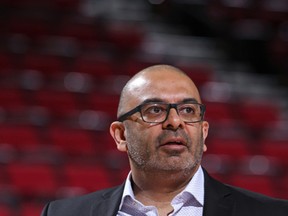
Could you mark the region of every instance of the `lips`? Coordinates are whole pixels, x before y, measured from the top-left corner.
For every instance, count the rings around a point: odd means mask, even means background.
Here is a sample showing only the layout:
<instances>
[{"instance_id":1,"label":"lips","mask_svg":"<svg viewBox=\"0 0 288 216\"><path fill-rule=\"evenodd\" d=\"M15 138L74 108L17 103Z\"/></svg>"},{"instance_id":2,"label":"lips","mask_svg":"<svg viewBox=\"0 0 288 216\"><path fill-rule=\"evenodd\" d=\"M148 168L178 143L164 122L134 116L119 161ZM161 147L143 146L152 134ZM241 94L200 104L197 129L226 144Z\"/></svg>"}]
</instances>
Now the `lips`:
<instances>
[{"instance_id":1,"label":"lips","mask_svg":"<svg viewBox=\"0 0 288 216\"><path fill-rule=\"evenodd\" d=\"M185 140L183 138L179 137L174 137L176 138L169 138L162 141L164 142L161 142L160 146L173 145L179 145L186 146L187 144Z\"/></svg>"},{"instance_id":2,"label":"lips","mask_svg":"<svg viewBox=\"0 0 288 216\"><path fill-rule=\"evenodd\" d=\"M171 156L178 156L182 153L187 150L187 143L184 139L177 137L179 138L171 138L163 140L163 142L160 142L159 150L160 149L167 154L169 154Z\"/></svg>"}]
</instances>

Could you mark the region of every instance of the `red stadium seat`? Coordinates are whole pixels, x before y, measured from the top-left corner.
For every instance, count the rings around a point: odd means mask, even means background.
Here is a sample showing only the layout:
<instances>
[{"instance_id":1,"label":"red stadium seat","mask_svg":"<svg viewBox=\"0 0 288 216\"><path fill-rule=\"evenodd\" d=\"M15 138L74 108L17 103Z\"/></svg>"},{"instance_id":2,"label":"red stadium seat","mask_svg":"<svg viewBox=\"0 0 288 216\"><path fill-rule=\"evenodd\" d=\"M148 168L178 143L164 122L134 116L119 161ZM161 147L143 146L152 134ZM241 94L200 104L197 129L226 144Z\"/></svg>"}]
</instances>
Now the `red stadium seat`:
<instances>
[{"instance_id":1,"label":"red stadium seat","mask_svg":"<svg viewBox=\"0 0 288 216\"><path fill-rule=\"evenodd\" d=\"M14 216L14 212L13 212L12 208L9 207L5 205L0 205L0 215L3 216Z\"/></svg>"},{"instance_id":2,"label":"red stadium seat","mask_svg":"<svg viewBox=\"0 0 288 216\"><path fill-rule=\"evenodd\" d=\"M205 83L211 81L212 81L213 72L214 72L212 68L208 65L208 66L205 64L197 64L193 65L189 65L185 66L183 65L181 68L181 64L179 67L193 80L196 85L200 87L201 86Z\"/></svg>"},{"instance_id":3,"label":"red stadium seat","mask_svg":"<svg viewBox=\"0 0 288 216\"><path fill-rule=\"evenodd\" d=\"M65 166L63 171L65 182L64 181L65 186L72 187L78 187L83 188L88 192L89 192L109 187L111 184L107 170L102 167L94 165L94 166L91 165L69 164Z\"/></svg>"},{"instance_id":4,"label":"red stadium seat","mask_svg":"<svg viewBox=\"0 0 288 216\"><path fill-rule=\"evenodd\" d=\"M56 34L60 36L69 37L75 38L81 42L91 42L96 43L99 36L97 34L97 29L96 25L91 24L87 23L79 23L65 22L65 21L58 27L58 31Z\"/></svg>"},{"instance_id":5,"label":"red stadium seat","mask_svg":"<svg viewBox=\"0 0 288 216\"><path fill-rule=\"evenodd\" d=\"M243 121L248 126L252 128L257 128L261 129L265 127L267 125L275 123L279 119L279 115L280 111L277 105L270 102L266 102L268 103L258 103L260 104L254 103L244 103L240 104L237 108L239 115L239 119ZM265 122L265 124L262 123Z\"/></svg>"},{"instance_id":6,"label":"red stadium seat","mask_svg":"<svg viewBox=\"0 0 288 216\"><path fill-rule=\"evenodd\" d=\"M250 136L249 131L241 124L239 124L239 122L235 120L236 121L228 121L210 121L208 118L208 120L211 130L209 130L209 133L208 140L213 139L213 137L224 139L245 140L249 140Z\"/></svg>"},{"instance_id":7,"label":"red stadium seat","mask_svg":"<svg viewBox=\"0 0 288 216\"><path fill-rule=\"evenodd\" d=\"M76 98L74 97L73 93L68 92L56 91L42 90L34 93L34 95L32 96L34 100L32 101L33 105L44 107L54 115L59 118L63 116L67 115L74 112L78 110Z\"/></svg>"},{"instance_id":8,"label":"red stadium seat","mask_svg":"<svg viewBox=\"0 0 288 216\"><path fill-rule=\"evenodd\" d=\"M278 159L282 164L287 166L288 164L288 140L280 140L264 139L266 140L262 140L258 143L260 148L259 150L261 154L268 156L274 157Z\"/></svg>"},{"instance_id":9,"label":"red stadium seat","mask_svg":"<svg viewBox=\"0 0 288 216\"><path fill-rule=\"evenodd\" d=\"M251 154L251 149L249 148L249 144L247 140L243 139L235 139L231 138L227 139L223 138L218 138L214 137L214 138L207 140L206 144L208 148L207 153L212 154L226 155L234 157L235 159L239 159L250 154Z\"/></svg>"},{"instance_id":10,"label":"red stadium seat","mask_svg":"<svg viewBox=\"0 0 288 216\"><path fill-rule=\"evenodd\" d=\"M54 74L58 74L66 71L64 62L60 57L51 55L37 54L26 54L23 58L20 65L20 69L37 70L41 72L48 74L46 75Z\"/></svg>"},{"instance_id":11,"label":"red stadium seat","mask_svg":"<svg viewBox=\"0 0 288 216\"><path fill-rule=\"evenodd\" d=\"M0 89L0 107L11 110L19 109L23 108L26 104L22 94L20 90L16 89Z\"/></svg>"},{"instance_id":12,"label":"red stadium seat","mask_svg":"<svg viewBox=\"0 0 288 216\"><path fill-rule=\"evenodd\" d=\"M279 198L285 199L288 200L288 182L287 184L288 180L288 170L285 176L284 174L284 177L282 177L276 182L279 183L277 188L278 190Z\"/></svg>"},{"instance_id":13,"label":"red stadium seat","mask_svg":"<svg viewBox=\"0 0 288 216\"><path fill-rule=\"evenodd\" d=\"M110 75L112 76L103 77L100 79L95 80L95 91L99 92L101 94L103 91L103 94L117 95L118 98L124 86L130 78L131 77L127 75L123 75L119 74L120 75ZM118 99L117 100L118 102Z\"/></svg>"},{"instance_id":14,"label":"red stadium seat","mask_svg":"<svg viewBox=\"0 0 288 216\"><path fill-rule=\"evenodd\" d=\"M220 122L226 121L231 122L229 121L234 121L233 111L232 109L232 105L228 103L212 102L205 102L203 103L207 106L206 107L205 119L210 122L216 122L216 124Z\"/></svg>"},{"instance_id":15,"label":"red stadium seat","mask_svg":"<svg viewBox=\"0 0 288 216\"><path fill-rule=\"evenodd\" d=\"M234 174L230 179L228 183L235 186L239 187L256 192L264 194L269 196L276 197L277 195L274 185L274 184L272 180L269 176L265 176L261 175L260 176L256 175L248 175Z\"/></svg>"},{"instance_id":16,"label":"red stadium seat","mask_svg":"<svg viewBox=\"0 0 288 216\"><path fill-rule=\"evenodd\" d=\"M209 173L211 175L216 178L225 182L226 182L227 177L228 177L235 171L235 167L237 164L237 160L232 156L228 155L214 154L208 153L204 153L202 161L202 165Z\"/></svg>"},{"instance_id":17,"label":"red stadium seat","mask_svg":"<svg viewBox=\"0 0 288 216\"><path fill-rule=\"evenodd\" d=\"M75 62L72 69L73 71L77 72L86 73L95 76L95 78L100 79L109 76L114 73L114 70L112 61L106 59L102 59L98 57L92 56L85 56L81 57L78 57Z\"/></svg>"},{"instance_id":18,"label":"red stadium seat","mask_svg":"<svg viewBox=\"0 0 288 216\"><path fill-rule=\"evenodd\" d=\"M8 164L7 169L8 176L10 180L11 186L13 186L18 193L23 196L50 197L54 197L58 186L58 182L57 178L56 173L53 167L48 165L43 164L33 164L15 163L11 163L13 164Z\"/></svg>"},{"instance_id":19,"label":"red stadium seat","mask_svg":"<svg viewBox=\"0 0 288 216\"><path fill-rule=\"evenodd\" d=\"M43 35L45 35L49 33L50 31L50 25L44 20L32 18L28 19L24 17L18 16L20 17L15 16L10 20L8 22L8 32L14 34L23 34L31 38L37 39L38 38Z\"/></svg>"},{"instance_id":20,"label":"red stadium seat","mask_svg":"<svg viewBox=\"0 0 288 216\"><path fill-rule=\"evenodd\" d=\"M41 140L38 136L37 132L34 128L29 126L9 125L0 125L0 143L5 144L9 144L16 147L17 148L22 149L20 148L25 148L28 146L32 147L41 144Z\"/></svg>"},{"instance_id":21,"label":"red stadium seat","mask_svg":"<svg viewBox=\"0 0 288 216\"><path fill-rule=\"evenodd\" d=\"M117 110L118 106L119 99L119 95L101 94L90 94L86 99L86 108L89 109L98 111L102 111L107 114L113 119L116 119Z\"/></svg>"},{"instance_id":22,"label":"red stadium seat","mask_svg":"<svg viewBox=\"0 0 288 216\"><path fill-rule=\"evenodd\" d=\"M155 62L142 62L136 59L131 59L131 60L124 62L123 67L121 71L121 74L125 74L131 76L135 75L138 72L144 69L145 68L155 64Z\"/></svg>"},{"instance_id":23,"label":"red stadium seat","mask_svg":"<svg viewBox=\"0 0 288 216\"><path fill-rule=\"evenodd\" d=\"M20 209L20 216L39 216L41 213L44 207L44 204L28 203L23 203Z\"/></svg>"},{"instance_id":24,"label":"red stadium seat","mask_svg":"<svg viewBox=\"0 0 288 216\"><path fill-rule=\"evenodd\" d=\"M12 63L13 61L11 57L4 53L0 53L0 74L6 72L6 71L11 69L12 67L13 69L13 63Z\"/></svg>"},{"instance_id":25,"label":"red stadium seat","mask_svg":"<svg viewBox=\"0 0 288 216\"><path fill-rule=\"evenodd\" d=\"M243 157L238 163L238 172L248 175L258 175L275 176L279 176L282 171L281 163L280 162L278 158L266 156L267 155L261 155L257 154L259 155L254 155Z\"/></svg>"},{"instance_id":26,"label":"red stadium seat","mask_svg":"<svg viewBox=\"0 0 288 216\"><path fill-rule=\"evenodd\" d=\"M106 35L105 39L109 42L116 46L118 48L122 50L123 48L124 53L127 54L127 52L132 51L140 47L141 43L142 43L143 35L142 29L137 25L131 25L123 23L116 23L112 24L111 24L107 26L106 31L105 30Z\"/></svg>"},{"instance_id":27,"label":"red stadium seat","mask_svg":"<svg viewBox=\"0 0 288 216\"><path fill-rule=\"evenodd\" d=\"M96 154L96 146L92 137L87 131L78 129L72 129L61 127L52 127L47 131L48 141L49 143L56 146L58 148L64 153L71 156L92 156Z\"/></svg>"}]
</instances>

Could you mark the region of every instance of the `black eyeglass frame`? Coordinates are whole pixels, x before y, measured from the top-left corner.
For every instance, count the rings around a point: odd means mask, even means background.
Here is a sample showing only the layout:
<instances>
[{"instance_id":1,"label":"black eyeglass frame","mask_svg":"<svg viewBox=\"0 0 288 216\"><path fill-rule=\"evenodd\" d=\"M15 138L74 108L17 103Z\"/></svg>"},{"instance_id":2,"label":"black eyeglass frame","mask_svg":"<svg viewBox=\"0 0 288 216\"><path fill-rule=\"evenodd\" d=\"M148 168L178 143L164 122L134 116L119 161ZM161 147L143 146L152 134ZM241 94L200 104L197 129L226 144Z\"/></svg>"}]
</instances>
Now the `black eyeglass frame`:
<instances>
[{"instance_id":1,"label":"black eyeglass frame","mask_svg":"<svg viewBox=\"0 0 288 216\"><path fill-rule=\"evenodd\" d=\"M128 117L129 117L138 112L140 113L141 117L142 120L147 123L162 123L166 121L169 115L171 108L174 108L177 112L178 114L177 106L183 104L195 104L200 106L200 113L201 119L197 121L183 121L186 123L195 123L200 122L204 120L204 115L206 110L206 106L203 104L194 102L184 103L161 103L158 102L154 103L147 103L141 104L137 106L129 111L118 117L117 121L122 122L128 119ZM167 113L165 118L163 121L155 122L149 122L144 120L141 110L141 108L148 104L159 104L168 105L167 109Z\"/></svg>"}]
</instances>

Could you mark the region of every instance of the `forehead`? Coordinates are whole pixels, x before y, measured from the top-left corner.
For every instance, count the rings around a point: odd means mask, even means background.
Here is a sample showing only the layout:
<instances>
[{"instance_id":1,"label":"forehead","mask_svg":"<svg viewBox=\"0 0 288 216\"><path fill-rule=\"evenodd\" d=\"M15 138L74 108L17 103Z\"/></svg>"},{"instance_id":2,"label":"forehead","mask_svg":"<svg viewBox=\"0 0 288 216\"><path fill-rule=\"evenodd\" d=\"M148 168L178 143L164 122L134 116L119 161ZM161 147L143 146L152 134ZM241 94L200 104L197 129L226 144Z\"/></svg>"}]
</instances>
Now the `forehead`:
<instances>
[{"instance_id":1,"label":"forehead","mask_svg":"<svg viewBox=\"0 0 288 216\"><path fill-rule=\"evenodd\" d=\"M178 72L166 70L167 71L154 71L143 75L138 77L131 82L129 86L130 97L129 104L131 107L139 104L146 100L148 100L152 98L156 98L162 101L169 103L175 103L180 102L184 100L193 98L199 102L200 102L200 97L198 91L196 87L189 77L184 74Z\"/></svg>"}]
</instances>

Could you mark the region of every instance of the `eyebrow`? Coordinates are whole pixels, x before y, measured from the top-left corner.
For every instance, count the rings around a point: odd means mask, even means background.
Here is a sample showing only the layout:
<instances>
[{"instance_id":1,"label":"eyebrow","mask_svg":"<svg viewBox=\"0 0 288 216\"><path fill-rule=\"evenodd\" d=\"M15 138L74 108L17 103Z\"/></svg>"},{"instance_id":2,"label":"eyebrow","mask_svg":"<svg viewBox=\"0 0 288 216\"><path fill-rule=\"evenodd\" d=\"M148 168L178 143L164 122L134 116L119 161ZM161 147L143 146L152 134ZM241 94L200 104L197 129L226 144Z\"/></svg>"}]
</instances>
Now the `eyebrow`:
<instances>
[{"instance_id":1,"label":"eyebrow","mask_svg":"<svg viewBox=\"0 0 288 216\"><path fill-rule=\"evenodd\" d=\"M182 102L186 103L190 102L195 103L200 103L197 99L193 98L186 98L188 99L184 99Z\"/></svg>"},{"instance_id":2,"label":"eyebrow","mask_svg":"<svg viewBox=\"0 0 288 216\"><path fill-rule=\"evenodd\" d=\"M165 102L159 98L149 98L145 100L140 104L142 105L143 104L150 103L154 103Z\"/></svg>"},{"instance_id":3,"label":"eyebrow","mask_svg":"<svg viewBox=\"0 0 288 216\"><path fill-rule=\"evenodd\" d=\"M140 105L148 103L160 103L158 102L163 103L166 102L162 100L164 99L156 98L149 98L145 100L140 104ZM199 103L199 101L197 99L193 98L185 98L187 99L183 99L183 100L179 102L182 103Z\"/></svg>"}]
</instances>

